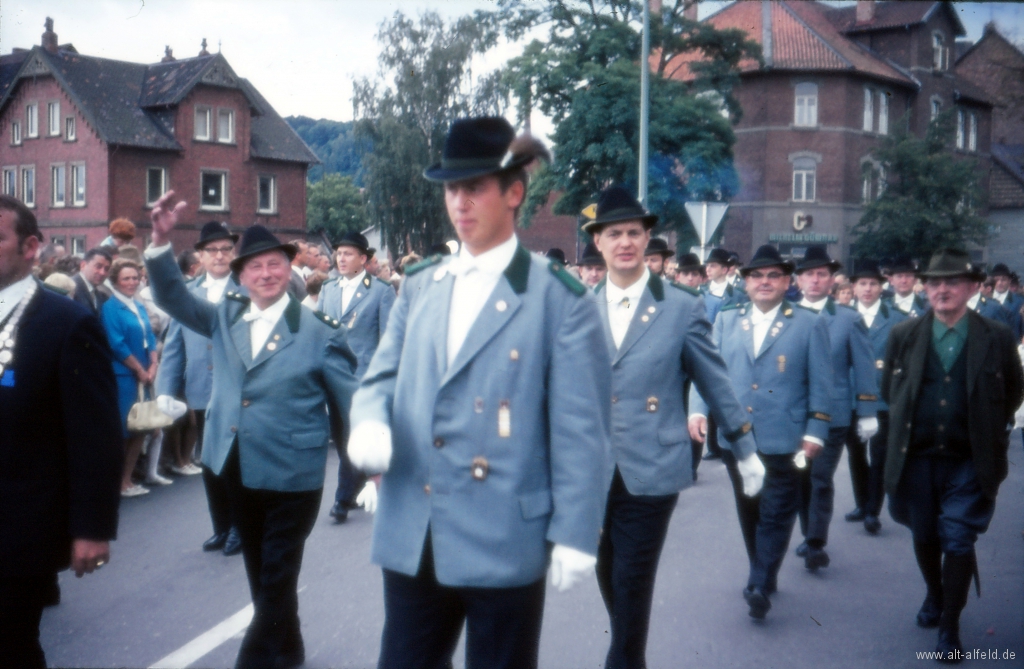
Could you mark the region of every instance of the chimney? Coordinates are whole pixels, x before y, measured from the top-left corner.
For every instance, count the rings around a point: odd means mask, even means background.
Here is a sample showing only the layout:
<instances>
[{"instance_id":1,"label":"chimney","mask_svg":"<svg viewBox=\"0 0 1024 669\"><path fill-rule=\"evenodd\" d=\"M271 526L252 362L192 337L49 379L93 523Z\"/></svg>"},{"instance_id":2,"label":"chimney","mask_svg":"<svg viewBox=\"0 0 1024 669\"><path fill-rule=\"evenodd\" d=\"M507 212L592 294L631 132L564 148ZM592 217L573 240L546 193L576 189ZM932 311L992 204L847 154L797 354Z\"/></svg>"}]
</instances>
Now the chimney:
<instances>
[{"instance_id":1,"label":"chimney","mask_svg":"<svg viewBox=\"0 0 1024 669\"><path fill-rule=\"evenodd\" d=\"M173 52L170 46L168 44L165 48L165 54L161 61L162 62L171 62L176 61L175 57L173 56Z\"/></svg>"},{"instance_id":2,"label":"chimney","mask_svg":"<svg viewBox=\"0 0 1024 669\"><path fill-rule=\"evenodd\" d=\"M198 55L201 57L204 56L209 56L210 54L207 49L207 41L205 37L204 37L201 44L201 50Z\"/></svg>"},{"instance_id":3,"label":"chimney","mask_svg":"<svg viewBox=\"0 0 1024 669\"><path fill-rule=\"evenodd\" d=\"M57 35L53 30L53 18L47 17L44 24L45 28L45 31L42 36L41 46L46 50L53 54L58 53L58 39Z\"/></svg>"},{"instance_id":4,"label":"chimney","mask_svg":"<svg viewBox=\"0 0 1024 669\"><path fill-rule=\"evenodd\" d=\"M698 0L690 0L689 4L686 5L683 12L683 17L688 20L696 22L698 19Z\"/></svg>"},{"instance_id":5,"label":"chimney","mask_svg":"<svg viewBox=\"0 0 1024 669\"><path fill-rule=\"evenodd\" d=\"M875 14L875 4L874 0L858 0L856 6L856 23L859 24L869 23L873 21Z\"/></svg>"}]
</instances>

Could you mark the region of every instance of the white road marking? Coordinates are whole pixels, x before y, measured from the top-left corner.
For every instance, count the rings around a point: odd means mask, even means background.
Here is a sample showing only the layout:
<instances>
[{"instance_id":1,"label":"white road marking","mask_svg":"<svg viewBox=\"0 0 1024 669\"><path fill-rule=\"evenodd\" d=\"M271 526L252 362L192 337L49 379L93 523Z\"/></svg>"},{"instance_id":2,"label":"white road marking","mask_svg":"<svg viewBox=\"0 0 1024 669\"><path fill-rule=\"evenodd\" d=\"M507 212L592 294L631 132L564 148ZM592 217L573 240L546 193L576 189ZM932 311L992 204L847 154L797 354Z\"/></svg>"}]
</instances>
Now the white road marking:
<instances>
[{"instance_id":1,"label":"white road marking","mask_svg":"<svg viewBox=\"0 0 1024 669\"><path fill-rule=\"evenodd\" d=\"M253 614L253 606L251 603L238 612L228 618L175 651L154 663L149 669L182 669L189 666L225 642L246 629L251 621Z\"/></svg>"}]
</instances>

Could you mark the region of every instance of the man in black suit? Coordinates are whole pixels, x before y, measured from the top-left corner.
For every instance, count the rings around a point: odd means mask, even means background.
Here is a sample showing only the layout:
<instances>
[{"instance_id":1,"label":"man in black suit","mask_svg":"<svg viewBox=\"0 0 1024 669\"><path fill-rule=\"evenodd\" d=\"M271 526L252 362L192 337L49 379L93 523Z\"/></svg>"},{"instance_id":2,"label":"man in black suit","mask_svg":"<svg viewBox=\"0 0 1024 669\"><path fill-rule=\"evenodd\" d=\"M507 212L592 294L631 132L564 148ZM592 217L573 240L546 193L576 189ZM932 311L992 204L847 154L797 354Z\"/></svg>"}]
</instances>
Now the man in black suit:
<instances>
[{"instance_id":1,"label":"man in black suit","mask_svg":"<svg viewBox=\"0 0 1024 669\"><path fill-rule=\"evenodd\" d=\"M89 309L94 315L98 315L105 301L109 297L109 293L103 285L107 277L112 261L111 251L104 247L97 247L88 251L81 262L79 273L73 277L76 287L73 299Z\"/></svg>"},{"instance_id":2,"label":"man in black suit","mask_svg":"<svg viewBox=\"0 0 1024 669\"><path fill-rule=\"evenodd\" d=\"M115 537L123 454L117 394L107 341L98 319L81 306L47 290L30 274L41 236L34 214L15 198L4 195L0 197L0 439L0 663L12 667L46 667L45 658L39 642L39 624L45 599L57 572L71 566L79 577L109 561L109 541Z\"/></svg>"}]
</instances>

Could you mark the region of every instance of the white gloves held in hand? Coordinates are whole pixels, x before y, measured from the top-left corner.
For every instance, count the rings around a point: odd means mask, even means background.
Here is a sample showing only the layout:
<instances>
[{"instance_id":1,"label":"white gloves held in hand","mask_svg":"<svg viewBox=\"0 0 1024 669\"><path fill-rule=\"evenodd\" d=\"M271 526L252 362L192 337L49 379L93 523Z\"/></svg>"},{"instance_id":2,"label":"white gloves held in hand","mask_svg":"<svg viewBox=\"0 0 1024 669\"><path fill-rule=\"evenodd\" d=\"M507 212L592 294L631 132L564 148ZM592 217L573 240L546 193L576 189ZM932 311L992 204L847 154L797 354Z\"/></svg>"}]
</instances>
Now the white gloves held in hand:
<instances>
[{"instance_id":1,"label":"white gloves held in hand","mask_svg":"<svg viewBox=\"0 0 1024 669\"><path fill-rule=\"evenodd\" d=\"M549 569L551 584L561 592L567 591L576 583L594 572L596 563L596 557L564 545L556 544L551 552L551 561Z\"/></svg>"},{"instance_id":2,"label":"white gloves held in hand","mask_svg":"<svg viewBox=\"0 0 1024 669\"><path fill-rule=\"evenodd\" d=\"M863 417L858 419L857 428L857 432L858 436L862 442L867 442L878 432L879 428L877 417Z\"/></svg>"},{"instance_id":3,"label":"white gloves held in hand","mask_svg":"<svg viewBox=\"0 0 1024 669\"><path fill-rule=\"evenodd\" d=\"M388 470L392 453L392 446L391 431L389 426L381 422L373 420L367 420L356 425L351 434L348 441L347 452L350 460L357 469L371 473L382 473Z\"/></svg>"},{"instance_id":4,"label":"white gloves held in hand","mask_svg":"<svg viewBox=\"0 0 1024 669\"><path fill-rule=\"evenodd\" d=\"M737 468L742 478L744 495L752 497L758 494L762 488L765 474L765 468L758 456L754 453L741 460L737 460Z\"/></svg>"},{"instance_id":5,"label":"white gloves held in hand","mask_svg":"<svg viewBox=\"0 0 1024 669\"><path fill-rule=\"evenodd\" d=\"M158 410L172 418L172 420L177 420L187 412L187 405L168 395L161 395L156 398L156 405Z\"/></svg>"},{"instance_id":6,"label":"white gloves held in hand","mask_svg":"<svg viewBox=\"0 0 1024 669\"><path fill-rule=\"evenodd\" d=\"M355 501L357 505L362 507L368 513L373 514L377 508L378 494L376 484L371 480L366 483L362 490L357 496Z\"/></svg>"}]
</instances>

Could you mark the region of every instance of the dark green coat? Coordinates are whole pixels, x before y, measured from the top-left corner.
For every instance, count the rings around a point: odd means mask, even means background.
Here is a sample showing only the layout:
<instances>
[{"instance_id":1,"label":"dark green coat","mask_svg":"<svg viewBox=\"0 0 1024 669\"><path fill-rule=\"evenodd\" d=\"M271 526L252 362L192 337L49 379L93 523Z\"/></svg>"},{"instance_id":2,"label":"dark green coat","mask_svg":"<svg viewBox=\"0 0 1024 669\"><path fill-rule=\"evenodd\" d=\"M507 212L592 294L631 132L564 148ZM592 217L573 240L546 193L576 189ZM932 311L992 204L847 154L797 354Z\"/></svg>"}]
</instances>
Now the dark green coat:
<instances>
[{"instance_id":1,"label":"dark green coat","mask_svg":"<svg viewBox=\"0 0 1024 669\"><path fill-rule=\"evenodd\" d=\"M1005 325L983 317L969 310L966 315L970 319L967 341L968 425L972 455L980 487L987 497L995 499L999 485L1007 475L1008 438L1016 410L1024 400L1024 375L1013 334ZM922 380L932 336L933 311L921 317L905 321L892 328L886 351L880 395L890 406L890 421L885 476L886 491L892 496L898 486L910 441L915 405Z\"/></svg>"}]
</instances>

